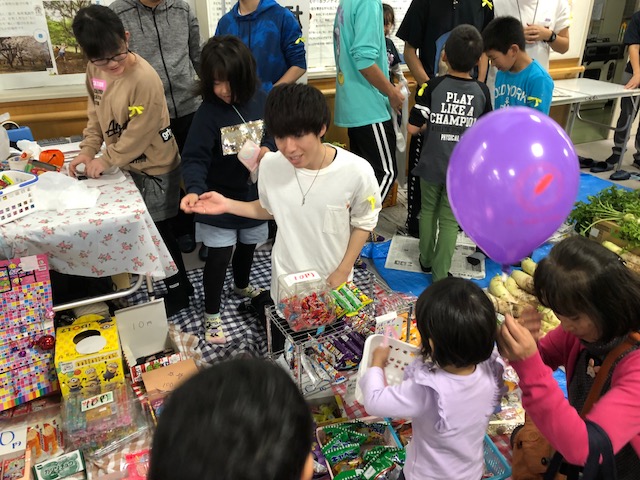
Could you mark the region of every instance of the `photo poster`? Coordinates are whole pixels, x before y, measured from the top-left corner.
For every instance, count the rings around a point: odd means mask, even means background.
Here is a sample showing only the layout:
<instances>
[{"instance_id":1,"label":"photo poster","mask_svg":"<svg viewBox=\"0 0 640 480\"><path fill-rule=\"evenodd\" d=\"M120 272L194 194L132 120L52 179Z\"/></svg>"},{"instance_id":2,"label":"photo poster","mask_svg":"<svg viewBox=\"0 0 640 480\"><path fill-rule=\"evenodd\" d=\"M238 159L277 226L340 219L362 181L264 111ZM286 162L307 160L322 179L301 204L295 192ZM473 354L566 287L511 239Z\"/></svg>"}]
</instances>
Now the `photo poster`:
<instances>
[{"instance_id":1,"label":"photo poster","mask_svg":"<svg viewBox=\"0 0 640 480\"><path fill-rule=\"evenodd\" d=\"M82 84L85 79L86 61L72 33L72 22L78 10L93 3L105 4L110 2L83 0L0 0L0 67L0 88L9 89L76 84Z\"/></svg>"},{"instance_id":2,"label":"photo poster","mask_svg":"<svg viewBox=\"0 0 640 480\"><path fill-rule=\"evenodd\" d=\"M292 11L301 24L306 46L308 73L317 76L336 72L333 51L333 29L335 14L339 4L339 0L278 0L279 3ZM209 36L214 34L219 18L227 12L235 5L237 1L227 0L206 0L210 29ZM404 42L398 38L394 34L401 23L412 0L384 0L394 8L396 25L391 37L401 54L404 48Z\"/></svg>"}]
</instances>

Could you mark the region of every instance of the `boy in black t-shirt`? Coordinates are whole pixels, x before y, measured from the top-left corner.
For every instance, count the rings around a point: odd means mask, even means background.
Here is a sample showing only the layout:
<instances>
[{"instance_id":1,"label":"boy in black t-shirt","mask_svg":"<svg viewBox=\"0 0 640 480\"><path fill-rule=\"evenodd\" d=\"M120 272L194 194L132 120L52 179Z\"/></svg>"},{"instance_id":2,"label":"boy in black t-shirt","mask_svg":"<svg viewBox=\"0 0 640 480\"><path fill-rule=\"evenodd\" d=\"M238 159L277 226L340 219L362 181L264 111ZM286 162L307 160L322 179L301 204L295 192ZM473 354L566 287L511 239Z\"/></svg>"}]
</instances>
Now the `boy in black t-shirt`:
<instances>
[{"instance_id":1,"label":"boy in black t-shirt","mask_svg":"<svg viewBox=\"0 0 640 480\"><path fill-rule=\"evenodd\" d=\"M493 3L478 0L412 0L396 35L405 41L404 59L419 86L435 76L435 66L439 58L437 45L454 27L464 24L474 25L480 32L494 18ZM409 235L418 236L418 215L420 207L420 185L417 177L409 174L407 190L408 196L406 231ZM410 143L409 162L409 173L413 169L419 160L422 147L421 136L413 136ZM486 77L488 63L485 59L479 66L478 78L483 82Z\"/></svg>"},{"instance_id":2,"label":"boy in black t-shirt","mask_svg":"<svg viewBox=\"0 0 640 480\"><path fill-rule=\"evenodd\" d=\"M414 136L424 131L423 147L418 163L411 173L420 179L421 205L419 224L420 244L420 264L424 272L432 274L433 282L447 277L455 248L459 227L449 204L446 188L446 178L450 155L461 136L480 116L492 110L489 91L485 84L473 79L469 73L477 64L483 52L482 38L476 28L470 25L460 25L452 30L444 46L444 60L448 67L448 74L431 80L418 89L416 104L410 112L408 130Z\"/></svg>"}]
</instances>

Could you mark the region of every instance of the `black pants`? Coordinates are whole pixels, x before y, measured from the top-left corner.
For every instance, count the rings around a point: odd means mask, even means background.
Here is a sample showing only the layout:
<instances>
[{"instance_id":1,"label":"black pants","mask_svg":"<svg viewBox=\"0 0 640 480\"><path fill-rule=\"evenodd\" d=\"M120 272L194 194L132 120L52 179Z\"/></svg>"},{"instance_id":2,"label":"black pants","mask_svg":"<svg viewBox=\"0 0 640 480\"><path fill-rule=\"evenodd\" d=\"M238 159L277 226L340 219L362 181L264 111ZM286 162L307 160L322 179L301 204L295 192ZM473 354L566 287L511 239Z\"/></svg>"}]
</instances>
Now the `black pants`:
<instances>
[{"instance_id":1,"label":"black pants","mask_svg":"<svg viewBox=\"0 0 640 480\"><path fill-rule=\"evenodd\" d=\"M164 280L170 296L174 290L176 295L183 297L186 293L187 299L193 292L193 288L187 276L182 254L179 249L175 235L172 228L175 217L157 222L154 222L178 270L178 273Z\"/></svg>"},{"instance_id":2,"label":"black pants","mask_svg":"<svg viewBox=\"0 0 640 480\"><path fill-rule=\"evenodd\" d=\"M397 177L397 171L395 158L396 146L396 137L391 119L387 121L359 127L354 127L348 128L348 133L350 144L350 151L359 156L367 160L372 166L380 188L381 199L383 202Z\"/></svg>"},{"instance_id":3,"label":"black pants","mask_svg":"<svg viewBox=\"0 0 640 480\"><path fill-rule=\"evenodd\" d=\"M195 114L191 112L191 114L171 120L170 125L180 153L182 153L193 118ZM195 235L195 231L194 214L187 214L180 210L177 216L171 220L172 227L176 238L185 235ZM181 189L181 198L185 196L186 192Z\"/></svg>"},{"instance_id":4,"label":"black pants","mask_svg":"<svg viewBox=\"0 0 640 480\"><path fill-rule=\"evenodd\" d=\"M220 313L221 297L228 265L231 260L234 283L239 288L244 288L248 287L251 268L256 244L245 244L238 242L235 247L235 252L233 246L223 247L210 247L204 269L203 276L203 281L205 301L205 312L209 314Z\"/></svg>"},{"instance_id":5,"label":"black pants","mask_svg":"<svg viewBox=\"0 0 640 480\"><path fill-rule=\"evenodd\" d=\"M419 177L415 176L411 173L418 163L422 148L422 144L423 134L412 135L410 144L409 159L408 157L409 169L407 183L407 219L405 225L408 233L416 237L419 235L419 228L418 217L421 207L421 198L420 181Z\"/></svg>"}]
</instances>

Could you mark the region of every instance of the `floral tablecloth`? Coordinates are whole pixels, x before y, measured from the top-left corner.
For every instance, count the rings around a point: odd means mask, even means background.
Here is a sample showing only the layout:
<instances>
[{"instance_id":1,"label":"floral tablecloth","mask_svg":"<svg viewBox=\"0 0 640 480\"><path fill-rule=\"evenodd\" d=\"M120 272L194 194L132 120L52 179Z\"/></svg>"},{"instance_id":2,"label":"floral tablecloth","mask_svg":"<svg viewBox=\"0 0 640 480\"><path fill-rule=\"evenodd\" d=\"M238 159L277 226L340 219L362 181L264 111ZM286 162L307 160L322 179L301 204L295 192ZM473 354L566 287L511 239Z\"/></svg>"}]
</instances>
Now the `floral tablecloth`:
<instances>
[{"instance_id":1,"label":"floral tablecloth","mask_svg":"<svg viewBox=\"0 0 640 480\"><path fill-rule=\"evenodd\" d=\"M94 208L57 211L39 211L0 226L0 257L13 258L48 252L50 268L61 273L93 277L103 277L127 272L137 274L149 275L158 280L177 273L175 265L145 205L141 194L128 175L122 183L99 186L101 194Z\"/></svg>"}]
</instances>

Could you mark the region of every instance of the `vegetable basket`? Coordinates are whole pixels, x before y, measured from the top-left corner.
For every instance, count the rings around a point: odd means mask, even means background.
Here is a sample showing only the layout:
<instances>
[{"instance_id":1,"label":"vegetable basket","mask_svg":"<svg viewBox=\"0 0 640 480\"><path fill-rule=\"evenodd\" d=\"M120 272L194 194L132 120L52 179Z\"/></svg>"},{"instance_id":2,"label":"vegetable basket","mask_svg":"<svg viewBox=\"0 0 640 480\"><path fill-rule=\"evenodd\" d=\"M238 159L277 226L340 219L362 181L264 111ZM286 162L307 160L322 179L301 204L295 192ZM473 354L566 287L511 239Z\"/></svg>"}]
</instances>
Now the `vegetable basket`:
<instances>
[{"instance_id":1,"label":"vegetable basket","mask_svg":"<svg viewBox=\"0 0 640 480\"><path fill-rule=\"evenodd\" d=\"M2 177L10 180L14 183L0 190L0 225L16 220L35 211L36 204L33 187L38 178L33 174L22 172L9 170L2 173Z\"/></svg>"}]
</instances>

